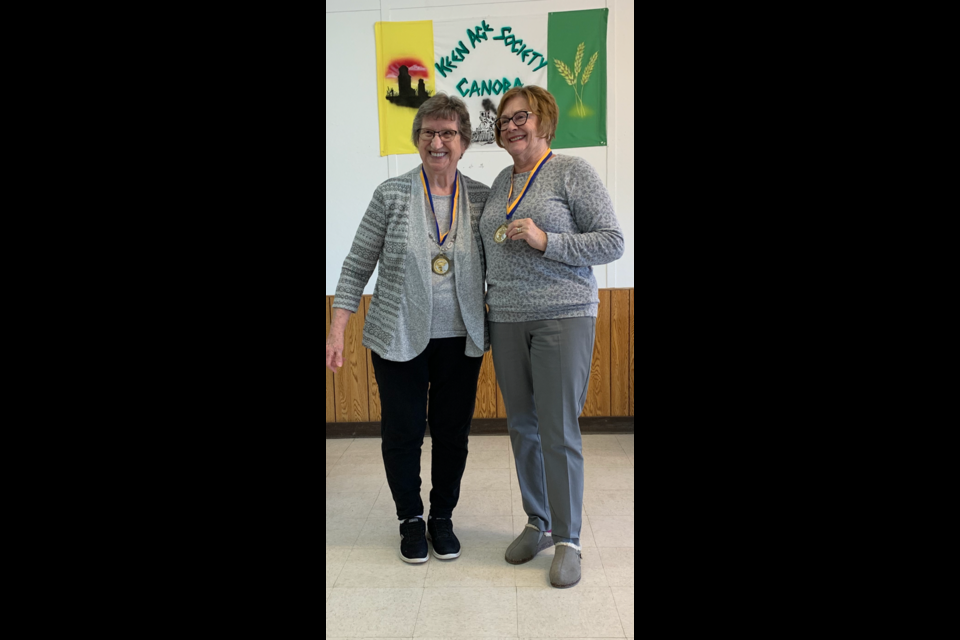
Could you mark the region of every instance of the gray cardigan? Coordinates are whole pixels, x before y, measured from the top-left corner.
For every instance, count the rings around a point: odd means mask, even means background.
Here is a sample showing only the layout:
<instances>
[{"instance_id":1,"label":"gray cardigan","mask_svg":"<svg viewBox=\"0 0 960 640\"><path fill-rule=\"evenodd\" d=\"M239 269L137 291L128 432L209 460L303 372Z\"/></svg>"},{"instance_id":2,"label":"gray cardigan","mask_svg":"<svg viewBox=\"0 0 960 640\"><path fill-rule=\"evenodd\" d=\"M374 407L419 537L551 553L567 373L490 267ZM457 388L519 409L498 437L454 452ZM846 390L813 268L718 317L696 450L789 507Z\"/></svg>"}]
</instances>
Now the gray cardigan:
<instances>
[{"instance_id":1,"label":"gray cardigan","mask_svg":"<svg viewBox=\"0 0 960 640\"><path fill-rule=\"evenodd\" d=\"M371 202L361 221L351 249L344 263L332 307L357 312L365 285L379 262L378 277L363 332L363 345L387 360L402 362L410 360L423 352L429 342L431 333L432 290L427 219L419 166L414 170L383 182L375 191ZM470 357L480 357L490 348L484 303L484 279L486 267L478 225L489 191L488 187L460 173L460 194L452 261L456 274L456 289L462 317L468 333L465 354Z\"/></svg>"}]
</instances>

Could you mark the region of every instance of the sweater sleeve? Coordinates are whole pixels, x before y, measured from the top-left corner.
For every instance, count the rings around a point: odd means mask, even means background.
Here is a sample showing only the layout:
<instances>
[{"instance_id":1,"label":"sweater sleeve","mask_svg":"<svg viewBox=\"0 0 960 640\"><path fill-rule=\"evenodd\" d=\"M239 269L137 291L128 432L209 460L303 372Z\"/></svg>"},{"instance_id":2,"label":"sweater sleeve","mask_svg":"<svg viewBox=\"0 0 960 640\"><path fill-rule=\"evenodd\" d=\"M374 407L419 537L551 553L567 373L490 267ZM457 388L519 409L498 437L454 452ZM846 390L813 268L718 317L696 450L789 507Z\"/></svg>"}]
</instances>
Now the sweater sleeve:
<instances>
[{"instance_id":1,"label":"sweater sleeve","mask_svg":"<svg viewBox=\"0 0 960 640\"><path fill-rule=\"evenodd\" d=\"M575 266L590 266L606 264L620 258L624 251L624 240L622 230L615 215L612 200L595 169L586 160L578 159L568 170L564 179L567 203L580 233L547 233L547 247L544 253L545 258Z\"/></svg>"},{"instance_id":2,"label":"sweater sleeve","mask_svg":"<svg viewBox=\"0 0 960 640\"><path fill-rule=\"evenodd\" d=\"M336 289L332 308L342 308L354 313L358 310L365 287L377 265L385 240L387 229L386 206L380 189L378 187L362 219L351 248L344 262Z\"/></svg>"}]
</instances>

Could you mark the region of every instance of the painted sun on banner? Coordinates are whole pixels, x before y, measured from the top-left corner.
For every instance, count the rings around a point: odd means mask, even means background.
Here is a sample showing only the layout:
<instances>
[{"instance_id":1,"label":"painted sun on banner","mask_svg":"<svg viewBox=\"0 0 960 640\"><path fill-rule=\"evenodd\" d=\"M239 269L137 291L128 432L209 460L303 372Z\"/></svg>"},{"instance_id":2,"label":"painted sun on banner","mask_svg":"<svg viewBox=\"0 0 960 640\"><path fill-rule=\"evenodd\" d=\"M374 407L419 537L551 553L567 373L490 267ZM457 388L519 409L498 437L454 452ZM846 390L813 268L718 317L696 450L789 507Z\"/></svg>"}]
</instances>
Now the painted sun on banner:
<instances>
[{"instance_id":1,"label":"painted sun on banner","mask_svg":"<svg viewBox=\"0 0 960 640\"><path fill-rule=\"evenodd\" d=\"M418 153L411 139L412 123L420 105L435 94L433 66L433 21L412 22L376 22L375 27L377 55L380 133L380 155Z\"/></svg>"}]
</instances>

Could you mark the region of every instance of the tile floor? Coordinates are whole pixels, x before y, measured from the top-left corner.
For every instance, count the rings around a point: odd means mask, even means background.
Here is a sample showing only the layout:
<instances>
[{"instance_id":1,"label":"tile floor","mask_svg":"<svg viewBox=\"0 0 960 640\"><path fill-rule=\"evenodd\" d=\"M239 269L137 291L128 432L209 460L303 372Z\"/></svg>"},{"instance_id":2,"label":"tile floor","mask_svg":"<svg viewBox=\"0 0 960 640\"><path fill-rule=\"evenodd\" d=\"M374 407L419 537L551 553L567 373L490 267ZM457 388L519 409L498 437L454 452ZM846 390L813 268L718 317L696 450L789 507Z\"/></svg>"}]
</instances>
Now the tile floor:
<instances>
[{"instance_id":1,"label":"tile floor","mask_svg":"<svg viewBox=\"0 0 960 640\"><path fill-rule=\"evenodd\" d=\"M454 527L464 549L460 558L450 561L431 560L422 565L408 565L398 559L399 527L381 459L379 439L326 440L326 638L380 638L487 639L564 638L634 638L634 435L584 435L585 477L581 584L562 591L549 586L548 575L555 549L542 552L531 562L517 567L504 562L503 552L526 523L508 436L473 436L459 503L454 515ZM422 498L428 510L432 442L426 438L422 461Z\"/></svg>"}]
</instances>

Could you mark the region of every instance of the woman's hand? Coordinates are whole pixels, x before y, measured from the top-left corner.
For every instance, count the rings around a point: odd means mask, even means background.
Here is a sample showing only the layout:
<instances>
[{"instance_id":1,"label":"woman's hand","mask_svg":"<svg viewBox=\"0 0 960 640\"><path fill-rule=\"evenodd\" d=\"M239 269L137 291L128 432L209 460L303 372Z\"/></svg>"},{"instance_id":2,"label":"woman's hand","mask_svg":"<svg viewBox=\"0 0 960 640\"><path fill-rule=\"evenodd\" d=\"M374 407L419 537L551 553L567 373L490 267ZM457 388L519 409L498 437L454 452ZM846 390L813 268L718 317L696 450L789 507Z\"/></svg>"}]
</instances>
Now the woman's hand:
<instances>
[{"instance_id":1,"label":"woman's hand","mask_svg":"<svg viewBox=\"0 0 960 640\"><path fill-rule=\"evenodd\" d=\"M508 226L507 238L513 240L523 240L527 242L529 246L541 252L545 251L547 244L547 237L545 232L539 229L532 219L520 219L512 221Z\"/></svg>"},{"instance_id":2,"label":"woman's hand","mask_svg":"<svg viewBox=\"0 0 960 640\"><path fill-rule=\"evenodd\" d=\"M337 332L332 330L326 341L326 366L331 372L336 373L343 366L344 332Z\"/></svg>"}]
</instances>

